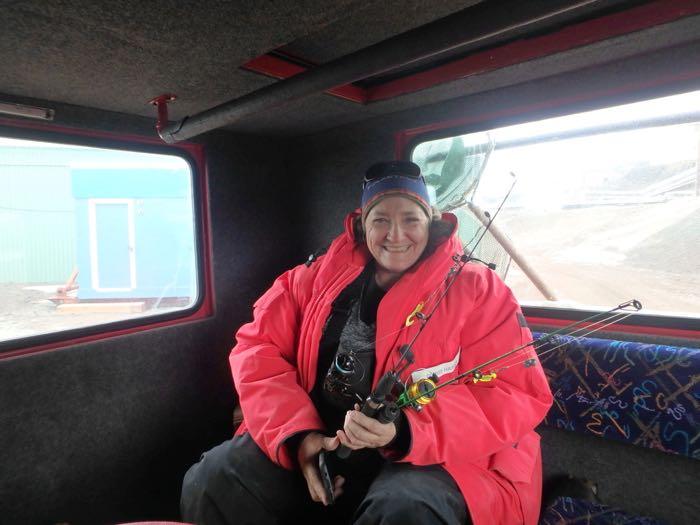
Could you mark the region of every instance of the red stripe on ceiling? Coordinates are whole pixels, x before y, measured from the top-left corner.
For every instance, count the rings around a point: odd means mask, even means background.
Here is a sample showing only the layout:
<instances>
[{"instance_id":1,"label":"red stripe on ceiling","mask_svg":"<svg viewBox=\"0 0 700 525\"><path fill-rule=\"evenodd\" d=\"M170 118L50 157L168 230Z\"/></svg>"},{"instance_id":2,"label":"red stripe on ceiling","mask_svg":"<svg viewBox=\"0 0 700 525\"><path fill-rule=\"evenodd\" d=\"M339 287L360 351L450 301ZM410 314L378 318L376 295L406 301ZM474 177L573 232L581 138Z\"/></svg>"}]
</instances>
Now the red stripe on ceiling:
<instances>
[{"instance_id":1,"label":"red stripe on ceiling","mask_svg":"<svg viewBox=\"0 0 700 525\"><path fill-rule=\"evenodd\" d=\"M440 84L483 73L561 52L666 23L692 15L700 13L700 3L696 0L666 0L655 2L636 8L573 25L551 34L518 41L486 51L473 54L466 57L432 69L390 81L367 90L367 102L375 102L418 91Z\"/></svg>"},{"instance_id":2,"label":"red stripe on ceiling","mask_svg":"<svg viewBox=\"0 0 700 525\"><path fill-rule=\"evenodd\" d=\"M246 63L241 68L279 79L285 79L294 76L309 69L303 66L272 55L264 55ZM326 93L330 94L339 98L362 104L366 102L367 95L365 90L352 84L348 84L327 90Z\"/></svg>"},{"instance_id":3,"label":"red stripe on ceiling","mask_svg":"<svg viewBox=\"0 0 700 525\"><path fill-rule=\"evenodd\" d=\"M642 334L654 336L663 336L681 338L685 339L700 340L700 331L647 326L617 324L608 331L613 332L637 334ZM574 321L568 320L543 318L526 316L529 325L539 325L557 327L562 327L570 324ZM591 326L590 322L580 326Z\"/></svg>"},{"instance_id":4,"label":"red stripe on ceiling","mask_svg":"<svg viewBox=\"0 0 700 525\"><path fill-rule=\"evenodd\" d=\"M275 78L282 79L291 77L307 70L308 68L302 66L272 55L263 55L240 66L244 69L263 74Z\"/></svg>"},{"instance_id":5,"label":"red stripe on ceiling","mask_svg":"<svg viewBox=\"0 0 700 525\"><path fill-rule=\"evenodd\" d=\"M385 100L426 89L441 84L480 74L569 50L626 34L631 33L700 13L700 3L696 0L659 0L642 6L569 26L559 31L543 36L520 40L466 57L422 72L406 76L366 89L350 84L342 85L326 91L328 94L351 101L363 104ZM241 68L279 79L288 78L308 70L308 67L271 55L263 55L244 64Z\"/></svg>"}]
</instances>

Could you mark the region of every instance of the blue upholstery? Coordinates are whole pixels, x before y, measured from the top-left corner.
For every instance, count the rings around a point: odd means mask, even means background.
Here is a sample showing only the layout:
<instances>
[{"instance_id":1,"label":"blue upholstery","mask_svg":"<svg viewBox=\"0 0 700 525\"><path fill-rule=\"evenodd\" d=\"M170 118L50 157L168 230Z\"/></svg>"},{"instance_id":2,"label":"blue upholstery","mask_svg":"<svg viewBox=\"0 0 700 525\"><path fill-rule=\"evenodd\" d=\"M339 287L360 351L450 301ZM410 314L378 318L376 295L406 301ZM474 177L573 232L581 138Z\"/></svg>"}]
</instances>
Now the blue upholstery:
<instances>
[{"instance_id":1,"label":"blue upholstery","mask_svg":"<svg viewBox=\"0 0 700 525\"><path fill-rule=\"evenodd\" d=\"M543 513L538 525L561 525L576 524L599 525L663 525L653 518L632 516L616 508L596 503L568 497L558 497Z\"/></svg>"},{"instance_id":2,"label":"blue upholstery","mask_svg":"<svg viewBox=\"0 0 700 525\"><path fill-rule=\"evenodd\" d=\"M538 350L554 396L554 404L544 421L545 425L622 441L641 446L700 459L700 349L589 338L577 338L566 336L551 336ZM536 338L545 334L534 333Z\"/></svg>"}]
</instances>

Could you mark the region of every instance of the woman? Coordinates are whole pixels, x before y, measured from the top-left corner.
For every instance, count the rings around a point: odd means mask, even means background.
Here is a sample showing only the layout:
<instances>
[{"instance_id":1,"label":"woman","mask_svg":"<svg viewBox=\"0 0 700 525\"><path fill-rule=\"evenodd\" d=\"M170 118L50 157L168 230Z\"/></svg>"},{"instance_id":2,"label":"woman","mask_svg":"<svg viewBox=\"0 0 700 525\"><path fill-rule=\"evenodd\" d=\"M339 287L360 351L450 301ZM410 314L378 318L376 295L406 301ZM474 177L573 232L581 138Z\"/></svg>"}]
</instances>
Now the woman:
<instances>
[{"instance_id":1,"label":"woman","mask_svg":"<svg viewBox=\"0 0 700 525\"><path fill-rule=\"evenodd\" d=\"M432 316L411 348L415 360L401 376L406 383L430 376L441 382L532 339L516 300L494 272L478 264L465 264L442 299L447 278L462 247L456 232L456 219L452 214L434 215L419 167L409 162L383 162L369 168L363 185L362 208L347 217L345 232L334 240L325 254L283 274L254 305L254 321L241 327L229 360L245 420L233 439L211 450L187 473L183 485L182 506L184 518L197 523L281 523L316 518L324 522L377 523L416 523L535 524L538 518L541 488L539 438L532 429L542 420L553 400L541 367L511 366L492 381L445 386L423 410L404 408L396 420L384 424L359 412L359 402L400 359L399 348L413 339L421 324L405 322L420 302ZM330 458L341 444L353 451L347 460L334 460L333 496L325 492L318 465L319 452L325 450Z\"/></svg>"}]
</instances>

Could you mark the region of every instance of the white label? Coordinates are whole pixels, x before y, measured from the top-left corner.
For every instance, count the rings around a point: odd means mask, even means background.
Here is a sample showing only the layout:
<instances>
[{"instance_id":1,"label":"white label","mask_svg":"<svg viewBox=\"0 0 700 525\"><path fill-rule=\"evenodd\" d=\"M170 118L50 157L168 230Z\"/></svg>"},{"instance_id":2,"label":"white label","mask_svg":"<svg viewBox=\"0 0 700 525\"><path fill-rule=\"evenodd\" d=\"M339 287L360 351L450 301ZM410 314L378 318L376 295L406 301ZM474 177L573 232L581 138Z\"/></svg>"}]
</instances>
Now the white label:
<instances>
[{"instance_id":1,"label":"white label","mask_svg":"<svg viewBox=\"0 0 700 525\"><path fill-rule=\"evenodd\" d=\"M419 369L411 373L412 382L431 377L431 376L435 375L439 377L454 371L459 362L461 351L461 347L459 347L456 356L451 361L439 364L432 367Z\"/></svg>"}]
</instances>

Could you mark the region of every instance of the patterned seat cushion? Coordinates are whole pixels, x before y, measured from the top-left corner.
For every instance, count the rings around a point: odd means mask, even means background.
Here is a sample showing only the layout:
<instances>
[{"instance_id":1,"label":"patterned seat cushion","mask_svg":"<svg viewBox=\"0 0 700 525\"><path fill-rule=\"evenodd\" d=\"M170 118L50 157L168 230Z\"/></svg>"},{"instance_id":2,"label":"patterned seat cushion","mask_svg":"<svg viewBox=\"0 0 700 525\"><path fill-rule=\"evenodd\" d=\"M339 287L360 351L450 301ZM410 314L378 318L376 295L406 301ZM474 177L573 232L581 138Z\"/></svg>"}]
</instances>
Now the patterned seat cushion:
<instances>
[{"instance_id":1,"label":"patterned seat cushion","mask_svg":"<svg viewBox=\"0 0 700 525\"><path fill-rule=\"evenodd\" d=\"M663 525L658 521L649 517L632 516L619 509L612 507L588 501L567 497L560 497L544 510L538 525L571 525L575 524L598 525Z\"/></svg>"},{"instance_id":2,"label":"patterned seat cushion","mask_svg":"<svg viewBox=\"0 0 700 525\"><path fill-rule=\"evenodd\" d=\"M554 396L554 403L544 422L548 426L604 437L693 458L700 459L700 349L590 338L576 338L568 336L551 336L546 342L538 345L538 350ZM534 333L536 338L546 334Z\"/></svg>"}]
</instances>

